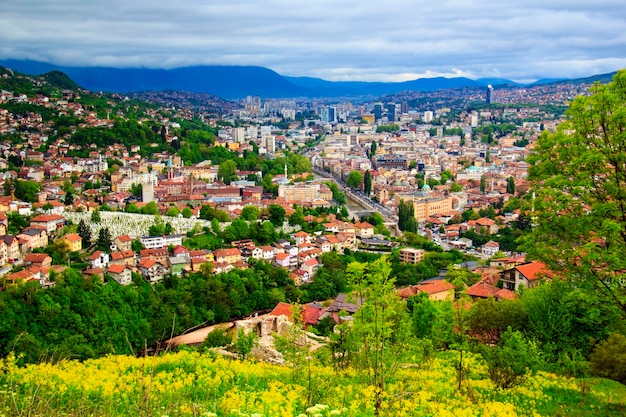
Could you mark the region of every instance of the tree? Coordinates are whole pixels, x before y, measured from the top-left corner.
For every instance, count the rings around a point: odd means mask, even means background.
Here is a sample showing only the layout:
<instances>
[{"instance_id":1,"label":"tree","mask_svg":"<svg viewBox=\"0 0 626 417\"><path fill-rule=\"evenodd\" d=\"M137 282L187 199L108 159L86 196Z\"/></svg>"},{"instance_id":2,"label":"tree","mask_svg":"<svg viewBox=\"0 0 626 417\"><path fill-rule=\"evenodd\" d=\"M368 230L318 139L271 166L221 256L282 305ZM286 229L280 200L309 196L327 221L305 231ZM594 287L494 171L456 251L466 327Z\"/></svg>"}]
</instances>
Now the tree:
<instances>
[{"instance_id":1,"label":"tree","mask_svg":"<svg viewBox=\"0 0 626 417\"><path fill-rule=\"evenodd\" d=\"M92 212L91 217L91 221L95 223L100 223L101 219L100 210L97 208Z\"/></svg>"},{"instance_id":2,"label":"tree","mask_svg":"<svg viewBox=\"0 0 626 417\"><path fill-rule=\"evenodd\" d=\"M371 193L372 189L372 178L371 174L369 170L368 169L365 173L363 180L364 191L365 195L369 197Z\"/></svg>"},{"instance_id":3,"label":"tree","mask_svg":"<svg viewBox=\"0 0 626 417\"><path fill-rule=\"evenodd\" d=\"M485 193L486 189L486 179L485 175L482 175L480 179L480 191L483 193Z\"/></svg>"},{"instance_id":4,"label":"tree","mask_svg":"<svg viewBox=\"0 0 626 417\"><path fill-rule=\"evenodd\" d=\"M185 218L189 218L193 215L193 211L188 207L184 207L181 212L182 216Z\"/></svg>"},{"instance_id":5,"label":"tree","mask_svg":"<svg viewBox=\"0 0 626 417\"><path fill-rule=\"evenodd\" d=\"M504 389L507 389L521 383L528 371L532 369L537 361L537 352L535 352L532 345L527 342L519 331L514 331L509 327L503 335L499 344L494 347L485 347L483 350L483 355L487 364L490 379L500 387Z\"/></svg>"},{"instance_id":6,"label":"tree","mask_svg":"<svg viewBox=\"0 0 626 417\"><path fill-rule=\"evenodd\" d=\"M105 227L103 227L99 230L97 242L97 248L103 251L110 252L110 248L112 244L112 238L109 229Z\"/></svg>"},{"instance_id":7,"label":"tree","mask_svg":"<svg viewBox=\"0 0 626 417\"><path fill-rule=\"evenodd\" d=\"M293 214L289 216L289 223L291 226L302 225L305 223L305 217L300 206L298 206Z\"/></svg>"},{"instance_id":8,"label":"tree","mask_svg":"<svg viewBox=\"0 0 626 417\"><path fill-rule=\"evenodd\" d=\"M626 185L626 116L626 70L620 70L614 77L613 81L605 85L596 84L591 88L592 96L578 96L566 112L569 119L558 127L555 133L543 131L528 160L530 164L529 177L536 197L533 201L533 232L523 238L523 248L530 256L543 261L553 270L572 280L581 288L596 292L604 299L620 308L622 316L626 318L626 287L623 283L626 276Z\"/></svg>"},{"instance_id":9,"label":"tree","mask_svg":"<svg viewBox=\"0 0 626 417\"><path fill-rule=\"evenodd\" d=\"M370 158L373 158L376 153L377 149L377 144L375 140L374 139L371 143L370 150Z\"/></svg>"},{"instance_id":10,"label":"tree","mask_svg":"<svg viewBox=\"0 0 626 417\"><path fill-rule=\"evenodd\" d=\"M158 207L156 203L157 202L151 201L141 208L141 213L144 214L155 215L159 213Z\"/></svg>"},{"instance_id":11,"label":"tree","mask_svg":"<svg viewBox=\"0 0 626 417\"><path fill-rule=\"evenodd\" d=\"M255 206L249 205L242 208L240 217L245 220L252 221L257 220L259 216L260 212L259 208Z\"/></svg>"},{"instance_id":12,"label":"tree","mask_svg":"<svg viewBox=\"0 0 626 417\"><path fill-rule=\"evenodd\" d=\"M386 381L394 373L411 341L410 330L410 319L404 303L395 292L394 284L395 280L391 275L392 269L388 259L384 256L368 264L354 262L348 265L347 271L349 280L354 289L355 301L363 301L354 317L354 324L349 337L353 340L352 346L359 346L352 354L355 359L355 365L365 383L374 388L374 407L376 415L379 415L382 408Z\"/></svg>"},{"instance_id":13,"label":"tree","mask_svg":"<svg viewBox=\"0 0 626 417\"><path fill-rule=\"evenodd\" d=\"M514 195L515 193L515 181L513 177L508 177L507 180L506 193Z\"/></svg>"},{"instance_id":14,"label":"tree","mask_svg":"<svg viewBox=\"0 0 626 417\"><path fill-rule=\"evenodd\" d=\"M37 194L40 190L40 184L34 181L26 180L16 180L13 185L15 197L20 200L26 201L31 203L37 201Z\"/></svg>"},{"instance_id":15,"label":"tree","mask_svg":"<svg viewBox=\"0 0 626 417\"><path fill-rule=\"evenodd\" d=\"M352 170L349 174L346 180L346 184L350 187L355 189L360 187L361 183L363 180L363 176L360 171L356 170Z\"/></svg>"},{"instance_id":16,"label":"tree","mask_svg":"<svg viewBox=\"0 0 626 417\"><path fill-rule=\"evenodd\" d=\"M285 217L285 210L282 206L275 204L271 204L268 209L269 213L269 219L277 228L283 225Z\"/></svg>"},{"instance_id":17,"label":"tree","mask_svg":"<svg viewBox=\"0 0 626 417\"><path fill-rule=\"evenodd\" d=\"M608 339L601 342L597 345L592 354L590 359L591 367L594 373L599 376L612 379L626 384L626 337L618 333L612 333Z\"/></svg>"},{"instance_id":18,"label":"tree","mask_svg":"<svg viewBox=\"0 0 626 417\"><path fill-rule=\"evenodd\" d=\"M91 243L92 235L91 229L87 225L84 220L80 219L77 229L77 234L81 237L83 244L84 247L88 247Z\"/></svg>"},{"instance_id":19,"label":"tree","mask_svg":"<svg viewBox=\"0 0 626 417\"><path fill-rule=\"evenodd\" d=\"M414 206L411 201L407 201L401 200L398 207L398 226L400 230L408 232L416 233L418 229L414 214Z\"/></svg>"},{"instance_id":20,"label":"tree","mask_svg":"<svg viewBox=\"0 0 626 417\"><path fill-rule=\"evenodd\" d=\"M453 182L450 189L451 192L459 192L463 191L463 186L456 182Z\"/></svg>"},{"instance_id":21,"label":"tree","mask_svg":"<svg viewBox=\"0 0 626 417\"><path fill-rule=\"evenodd\" d=\"M69 193L66 193L64 200L64 204L70 206L68 205L72 205L74 201L74 197L73 194Z\"/></svg>"},{"instance_id":22,"label":"tree","mask_svg":"<svg viewBox=\"0 0 626 417\"><path fill-rule=\"evenodd\" d=\"M236 171L237 169L237 164L232 160L228 160L219 164L218 172L217 176L226 184L230 184L230 182L237 179Z\"/></svg>"}]
</instances>

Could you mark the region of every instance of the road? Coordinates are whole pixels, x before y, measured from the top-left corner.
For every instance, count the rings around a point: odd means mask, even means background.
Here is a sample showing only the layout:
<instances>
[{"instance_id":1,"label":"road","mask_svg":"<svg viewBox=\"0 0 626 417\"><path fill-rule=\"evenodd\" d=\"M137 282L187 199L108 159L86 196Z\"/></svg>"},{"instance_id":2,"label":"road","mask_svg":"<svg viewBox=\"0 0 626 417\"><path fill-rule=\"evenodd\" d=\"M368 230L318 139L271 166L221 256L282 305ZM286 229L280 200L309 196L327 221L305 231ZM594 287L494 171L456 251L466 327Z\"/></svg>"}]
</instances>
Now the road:
<instances>
[{"instance_id":1,"label":"road","mask_svg":"<svg viewBox=\"0 0 626 417\"><path fill-rule=\"evenodd\" d=\"M391 210L375 201L373 201L360 191L354 191L349 187L340 179L327 172L322 171L316 168L312 168L312 171L317 175L334 181L346 195L346 197L350 198L366 209L380 213L386 224L397 226L398 219L393 210Z\"/></svg>"}]
</instances>

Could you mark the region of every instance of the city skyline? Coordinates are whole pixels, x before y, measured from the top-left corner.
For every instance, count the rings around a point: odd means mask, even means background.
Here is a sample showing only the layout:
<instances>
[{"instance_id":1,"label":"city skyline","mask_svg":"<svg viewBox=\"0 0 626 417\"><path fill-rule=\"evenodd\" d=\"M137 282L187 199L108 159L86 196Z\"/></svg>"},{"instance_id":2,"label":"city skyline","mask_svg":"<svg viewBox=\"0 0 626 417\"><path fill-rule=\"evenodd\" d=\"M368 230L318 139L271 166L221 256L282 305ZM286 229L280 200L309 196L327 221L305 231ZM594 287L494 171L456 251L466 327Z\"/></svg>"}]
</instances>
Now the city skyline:
<instances>
[{"instance_id":1,"label":"city skyline","mask_svg":"<svg viewBox=\"0 0 626 417\"><path fill-rule=\"evenodd\" d=\"M392 0L384 4L347 1L337 4L325 0L308 3L269 0L259 4L244 0L221 3L191 0L184 3L110 0L95 3L73 0L52 2L8 0L0 3L0 59L30 59L68 66L86 66L172 68L199 65L255 65L269 68L283 75L316 77L332 81L402 81L440 76L478 78L502 77L520 82L531 82L541 78L574 78L615 71L626 66L626 39L623 35L626 13L621 3L611 0L582 4L561 1L485 2L476 3L447 0L433 4L415 4L406 0Z\"/></svg>"}]
</instances>

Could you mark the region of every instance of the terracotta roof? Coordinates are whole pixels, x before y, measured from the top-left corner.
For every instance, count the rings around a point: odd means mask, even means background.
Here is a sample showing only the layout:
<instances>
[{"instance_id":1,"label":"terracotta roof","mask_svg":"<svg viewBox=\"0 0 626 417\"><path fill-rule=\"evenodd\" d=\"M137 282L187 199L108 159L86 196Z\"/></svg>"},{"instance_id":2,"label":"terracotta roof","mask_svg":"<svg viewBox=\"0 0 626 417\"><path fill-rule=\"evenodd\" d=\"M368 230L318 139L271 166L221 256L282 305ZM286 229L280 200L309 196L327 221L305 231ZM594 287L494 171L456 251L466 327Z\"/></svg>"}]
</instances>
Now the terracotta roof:
<instances>
[{"instance_id":1,"label":"terracotta roof","mask_svg":"<svg viewBox=\"0 0 626 417\"><path fill-rule=\"evenodd\" d=\"M280 253L275 256L275 260L282 261L286 259L289 258L290 255L286 253Z\"/></svg>"},{"instance_id":2,"label":"terracotta roof","mask_svg":"<svg viewBox=\"0 0 626 417\"><path fill-rule=\"evenodd\" d=\"M82 241L82 239L79 234L74 233L63 236L65 237L62 238L65 239L69 240L73 242Z\"/></svg>"},{"instance_id":3,"label":"terracotta roof","mask_svg":"<svg viewBox=\"0 0 626 417\"><path fill-rule=\"evenodd\" d=\"M431 280L433 281L428 281L417 284L418 291L427 292L425 293L432 294L452 290L454 290L454 285L446 281L442 280Z\"/></svg>"},{"instance_id":4,"label":"terracotta roof","mask_svg":"<svg viewBox=\"0 0 626 417\"><path fill-rule=\"evenodd\" d=\"M48 222L53 221L64 220L64 216L54 214L50 215L41 214L31 219L31 222Z\"/></svg>"},{"instance_id":5,"label":"terracotta roof","mask_svg":"<svg viewBox=\"0 0 626 417\"><path fill-rule=\"evenodd\" d=\"M121 235L123 236L118 236L116 239L123 243L127 242L131 242L132 240L132 238L128 235Z\"/></svg>"},{"instance_id":6,"label":"terracotta roof","mask_svg":"<svg viewBox=\"0 0 626 417\"><path fill-rule=\"evenodd\" d=\"M545 276L551 277L553 274L553 272L547 269L546 265L541 262L535 261L529 263L517 266L516 269L525 277L530 281L536 280Z\"/></svg>"},{"instance_id":7,"label":"terracotta roof","mask_svg":"<svg viewBox=\"0 0 626 417\"><path fill-rule=\"evenodd\" d=\"M121 273L127 268L125 265L111 265L110 267L109 265L108 272L111 273L119 274Z\"/></svg>"},{"instance_id":8,"label":"terracotta roof","mask_svg":"<svg viewBox=\"0 0 626 417\"><path fill-rule=\"evenodd\" d=\"M40 263L45 262L46 258L50 258L51 261L51 258L46 254L35 253L31 253L27 255L26 255L24 259L24 262L29 263L27 262L36 263Z\"/></svg>"},{"instance_id":9,"label":"terracotta roof","mask_svg":"<svg viewBox=\"0 0 626 417\"><path fill-rule=\"evenodd\" d=\"M278 316L284 315L290 319L292 318L292 307L289 303L279 302L276 306L270 313L271 315Z\"/></svg>"},{"instance_id":10,"label":"terracotta roof","mask_svg":"<svg viewBox=\"0 0 626 417\"><path fill-rule=\"evenodd\" d=\"M516 298L516 294L514 292L507 289L500 289L495 295L496 299L500 300L504 299L513 300Z\"/></svg>"},{"instance_id":11,"label":"terracotta roof","mask_svg":"<svg viewBox=\"0 0 626 417\"><path fill-rule=\"evenodd\" d=\"M302 320L304 323L314 325L318 323L320 316L324 313L324 309L320 307L322 306L307 304L301 314Z\"/></svg>"},{"instance_id":12,"label":"terracotta roof","mask_svg":"<svg viewBox=\"0 0 626 417\"><path fill-rule=\"evenodd\" d=\"M216 258L224 256L234 256L239 255L242 253L236 248L228 248L224 249L219 249L214 251L214 255Z\"/></svg>"}]
</instances>

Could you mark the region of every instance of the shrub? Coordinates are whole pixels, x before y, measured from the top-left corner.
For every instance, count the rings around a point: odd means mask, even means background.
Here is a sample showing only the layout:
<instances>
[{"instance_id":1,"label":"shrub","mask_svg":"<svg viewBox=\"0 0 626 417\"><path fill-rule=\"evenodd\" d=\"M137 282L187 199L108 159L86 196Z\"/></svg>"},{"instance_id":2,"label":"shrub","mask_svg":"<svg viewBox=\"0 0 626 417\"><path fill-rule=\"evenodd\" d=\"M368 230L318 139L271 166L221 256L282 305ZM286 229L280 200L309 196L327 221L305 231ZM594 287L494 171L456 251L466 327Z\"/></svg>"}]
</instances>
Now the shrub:
<instances>
[{"instance_id":1,"label":"shrub","mask_svg":"<svg viewBox=\"0 0 626 417\"><path fill-rule=\"evenodd\" d=\"M499 345L492 347L484 347L483 354L488 367L488 373L491 380L500 387L504 389L510 388L518 384L522 383L529 370L537 361L537 355L534 348L527 342L519 331L513 331L509 326L507 330L502 336Z\"/></svg>"},{"instance_id":2,"label":"shrub","mask_svg":"<svg viewBox=\"0 0 626 417\"><path fill-rule=\"evenodd\" d=\"M590 358L590 362L593 373L599 376L615 380L622 383L626 383L626 338L623 334L613 333L608 339L603 341L598 344L592 353Z\"/></svg>"}]
</instances>

